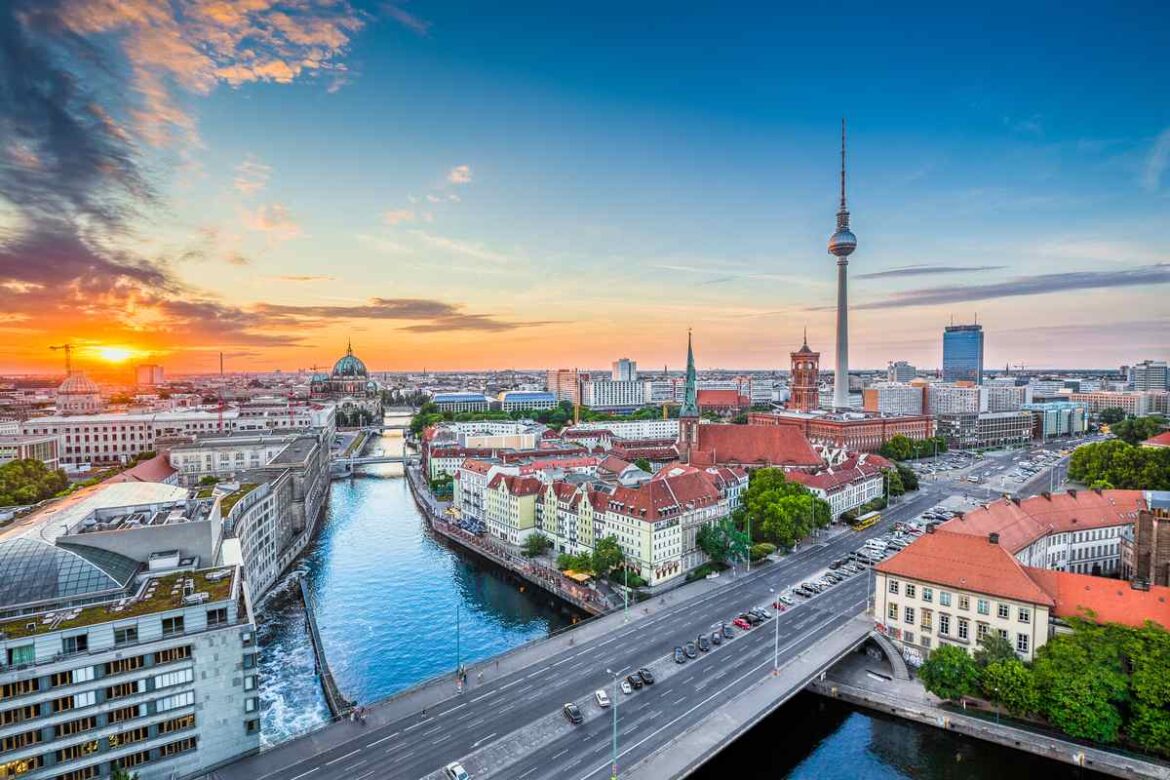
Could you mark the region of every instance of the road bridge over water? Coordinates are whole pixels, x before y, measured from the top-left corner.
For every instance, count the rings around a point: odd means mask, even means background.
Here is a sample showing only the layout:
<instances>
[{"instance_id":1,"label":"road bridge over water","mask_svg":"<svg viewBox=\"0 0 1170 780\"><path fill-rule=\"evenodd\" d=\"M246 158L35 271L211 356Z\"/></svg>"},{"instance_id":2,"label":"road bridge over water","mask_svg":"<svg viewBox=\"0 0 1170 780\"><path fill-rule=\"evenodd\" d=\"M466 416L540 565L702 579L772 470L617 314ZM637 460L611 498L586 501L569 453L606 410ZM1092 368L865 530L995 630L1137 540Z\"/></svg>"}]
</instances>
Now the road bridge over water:
<instances>
[{"instance_id":1,"label":"road bridge over water","mask_svg":"<svg viewBox=\"0 0 1170 780\"><path fill-rule=\"evenodd\" d=\"M588 620L568 631L469 667L467 689L460 691L453 676L434 679L377 704L370 704L367 724L337 723L217 770L216 780L378 780L384 778L438 778L445 763L459 759L474 778L599 780L611 776L612 710L599 709L591 694L600 687L612 691L613 672L648 666L659 681L626 697L618 693L617 755L620 776L656 778L692 770L866 639L872 622L862 616L868 601L869 576L856 576L768 621L679 666L671 660L672 648L713 629L748 607L772 602L773 592L806 580L898 519L909 517L932 505L938 496L927 492L885 512L884 522L862 533L847 532L744 575L700 582L632 608L628 618L619 612ZM563 703L575 701L586 715L584 724L571 726L560 713ZM772 676L774 658L778 658L781 674Z\"/></svg>"}]
</instances>

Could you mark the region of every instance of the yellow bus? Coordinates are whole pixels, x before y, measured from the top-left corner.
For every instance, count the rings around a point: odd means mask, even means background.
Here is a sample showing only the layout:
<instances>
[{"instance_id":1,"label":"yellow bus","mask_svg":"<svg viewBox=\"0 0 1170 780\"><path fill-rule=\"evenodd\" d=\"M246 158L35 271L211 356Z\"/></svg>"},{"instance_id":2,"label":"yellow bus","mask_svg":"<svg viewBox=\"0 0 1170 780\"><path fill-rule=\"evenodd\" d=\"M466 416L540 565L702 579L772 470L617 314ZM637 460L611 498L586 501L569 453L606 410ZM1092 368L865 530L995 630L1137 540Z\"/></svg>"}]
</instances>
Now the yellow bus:
<instances>
[{"instance_id":1,"label":"yellow bus","mask_svg":"<svg viewBox=\"0 0 1170 780\"><path fill-rule=\"evenodd\" d=\"M861 531L871 527L877 523L881 518L881 513L878 511L871 511L859 517L850 524L853 530L857 531Z\"/></svg>"}]
</instances>

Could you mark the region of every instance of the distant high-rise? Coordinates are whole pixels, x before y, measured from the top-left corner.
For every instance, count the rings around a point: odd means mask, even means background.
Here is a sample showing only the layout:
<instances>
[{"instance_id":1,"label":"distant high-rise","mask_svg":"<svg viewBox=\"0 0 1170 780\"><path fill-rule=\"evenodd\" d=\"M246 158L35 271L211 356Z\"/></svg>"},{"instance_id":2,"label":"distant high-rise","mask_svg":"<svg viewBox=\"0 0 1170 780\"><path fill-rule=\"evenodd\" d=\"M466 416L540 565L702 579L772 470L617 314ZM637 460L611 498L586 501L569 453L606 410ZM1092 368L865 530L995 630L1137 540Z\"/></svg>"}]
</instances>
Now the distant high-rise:
<instances>
[{"instance_id":1,"label":"distant high-rise","mask_svg":"<svg viewBox=\"0 0 1170 780\"><path fill-rule=\"evenodd\" d=\"M577 369L550 369L547 374L547 390L555 395L557 402L568 401L574 404L581 403L581 382L583 377Z\"/></svg>"},{"instance_id":2,"label":"distant high-rise","mask_svg":"<svg viewBox=\"0 0 1170 780\"><path fill-rule=\"evenodd\" d=\"M1167 362L1146 360L1136 364L1128 369L1128 382L1132 385L1134 390L1165 390L1170 389L1170 377Z\"/></svg>"},{"instance_id":3,"label":"distant high-rise","mask_svg":"<svg viewBox=\"0 0 1170 780\"><path fill-rule=\"evenodd\" d=\"M612 365L612 380L615 382L624 381L629 382L636 381L637 377L637 369L636 362L624 357L616 361Z\"/></svg>"},{"instance_id":4,"label":"distant high-rise","mask_svg":"<svg viewBox=\"0 0 1170 780\"><path fill-rule=\"evenodd\" d=\"M968 325L950 325L945 328L943 339L943 380L948 382L965 381L982 384L983 378L984 338L982 326L975 324Z\"/></svg>"},{"instance_id":5,"label":"distant high-rise","mask_svg":"<svg viewBox=\"0 0 1170 780\"><path fill-rule=\"evenodd\" d=\"M820 353L812 351L807 344L807 335L806 333L802 346L798 351L790 353L791 365L790 397L788 405L790 409L806 412L815 411L819 406L819 361Z\"/></svg>"},{"instance_id":6,"label":"distant high-rise","mask_svg":"<svg viewBox=\"0 0 1170 780\"><path fill-rule=\"evenodd\" d=\"M905 361L897 361L888 363L887 376L888 381L900 383L909 382L916 378L917 374L917 370L915 366Z\"/></svg>"},{"instance_id":7,"label":"distant high-rise","mask_svg":"<svg viewBox=\"0 0 1170 780\"><path fill-rule=\"evenodd\" d=\"M833 406L837 409L845 409L849 407L848 350L848 318L847 273L848 258L856 249L857 239L850 229L849 214L846 203L846 169L845 122L842 118L841 155L841 181L840 206L837 215L837 229L830 238L828 245L828 252L837 258L838 280L836 357L834 399Z\"/></svg>"},{"instance_id":8,"label":"distant high-rise","mask_svg":"<svg viewBox=\"0 0 1170 780\"><path fill-rule=\"evenodd\" d=\"M163 384L164 380L164 370L161 365L149 364L143 364L136 367L136 384L140 386L155 386Z\"/></svg>"}]
</instances>

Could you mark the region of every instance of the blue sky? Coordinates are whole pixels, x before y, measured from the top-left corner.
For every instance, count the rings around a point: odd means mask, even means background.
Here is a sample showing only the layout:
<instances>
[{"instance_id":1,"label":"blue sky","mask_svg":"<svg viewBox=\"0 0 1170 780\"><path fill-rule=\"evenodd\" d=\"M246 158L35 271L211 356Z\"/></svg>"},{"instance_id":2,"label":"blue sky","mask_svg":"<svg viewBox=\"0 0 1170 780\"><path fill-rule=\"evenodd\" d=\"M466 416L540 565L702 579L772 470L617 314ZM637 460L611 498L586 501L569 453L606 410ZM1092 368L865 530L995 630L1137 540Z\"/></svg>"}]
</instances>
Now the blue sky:
<instances>
[{"instance_id":1,"label":"blue sky","mask_svg":"<svg viewBox=\"0 0 1170 780\"><path fill-rule=\"evenodd\" d=\"M344 35L315 37L331 65L287 78L222 74L244 47L223 51L207 83L170 85L170 95L194 131L174 142L142 144L141 168L164 196L142 210L110 244L165 268L170 284L158 313L97 334L196 369L222 348L259 367L325 364L350 334L368 363L379 368L601 365L625 353L646 365L679 364L685 330L694 327L700 364L755 368L784 367L806 324L814 347L830 353L835 274L823 247L835 221L840 117L849 118L850 206L860 247L851 262L852 365L875 367L897 358L937 366L943 323L978 316L988 331L988 362L1102 367L1168 355L1170 164L1170 11L1158 4L987 6L976 9L838 4L829 9L680 7L676 4L509 4L504 9L435 2L344 6L290 0L259 11L246 21L254 33L285 13L314 36L326 18ZM84 28L133 72L172 68L172 62L142 61L132 43L152 32L118 19ZM26 355L0 355L0 363L42 360L31 339ZM190 15L176 15L175 29L188 36ZM85 323L45 322L45 334ZM231 327L203 328L208 314Z\"/></svg>"}]
</instances>

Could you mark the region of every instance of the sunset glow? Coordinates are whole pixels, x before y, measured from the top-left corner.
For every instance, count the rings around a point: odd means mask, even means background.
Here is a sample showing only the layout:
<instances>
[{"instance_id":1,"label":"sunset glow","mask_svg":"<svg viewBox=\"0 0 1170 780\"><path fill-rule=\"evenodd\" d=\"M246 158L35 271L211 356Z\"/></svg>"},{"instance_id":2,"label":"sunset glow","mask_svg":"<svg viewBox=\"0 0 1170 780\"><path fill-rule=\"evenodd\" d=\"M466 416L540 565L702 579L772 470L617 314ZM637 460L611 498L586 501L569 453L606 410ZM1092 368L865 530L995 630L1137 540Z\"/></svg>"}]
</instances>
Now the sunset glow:
<instances>
[{"instance_id":1,"label":"sunset glow","mask_svg":"<svg viewBox=\"0 0 1170 780\"><path fill-rule=\"evenodd\" d=\"M102 346L95 349L96 354L101 360L111 363L121 363L133 357L140 357L141 355L135 350L129 348L113 346Z\"/></svg>"}]
</instances>

